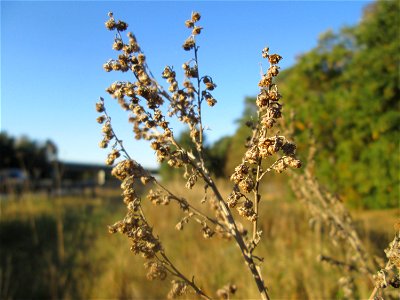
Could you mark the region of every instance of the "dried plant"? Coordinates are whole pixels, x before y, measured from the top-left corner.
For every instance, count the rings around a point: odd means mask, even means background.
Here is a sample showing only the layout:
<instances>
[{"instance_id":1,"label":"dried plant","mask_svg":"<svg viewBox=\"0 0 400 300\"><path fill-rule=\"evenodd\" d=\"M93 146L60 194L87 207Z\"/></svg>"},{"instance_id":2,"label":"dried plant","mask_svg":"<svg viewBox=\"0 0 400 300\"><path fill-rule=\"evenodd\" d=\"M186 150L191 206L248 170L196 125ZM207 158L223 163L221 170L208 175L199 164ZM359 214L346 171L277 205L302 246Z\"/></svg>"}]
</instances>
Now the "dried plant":
<instances>
[{"instance_id":1,"label":"dried plant","mask_svg":"<svg viewBox=\"0 0 400 300\"><path fill-rule=\"evenodd\" d=\"M142 201L149 200L152 204L165 206L172 202L178 203L184 217L174 226L181 231L190 220L199 222L204 238L220 237L227 238L236 243L253 278L262 299L269 299L266 285L261 274L261 264L263 259L255 255L254 251L262 238L259 222L260 184L265 175L273 170L280 173L289 168L299 168L302 164L295 156L296 146L274 128L282 114L281 96L274 81L279 72L278 62L283 58L277 54L270 54L268 48L262 49L262 56L269 61L269 68L262 76L258 85L260 89L256 102L258 108L257 119L249 121L248 125L252 128L252 135L241 163L236 168L230 179L234 185L228 198L224 199L206 166L204 158L204 131L202 116L204 102L212 108L217 102L212 93L217 86L211 76L200 74L199 66L197 38L204 28L198 25L201 17L198 12L193 12L190 19L184 23L191 33L183 44L183 50L192 52L193 58L182 65L185 76L183 83L178 82L174 68L167 65L161 74L168 84L167 90L155 79L146 62L146 58L133 33L128 33L126 42L120 34L129 27L124 21L116 21L111 12L105 26L116 34L112 47L119 53L117 59L111 59L103 65L105 71L133 72L134 82L118 81L110 85L106 90L119 103L123 110L129 112L129 120L133 125L133 131L136 139L147 140L154 151L158 162L167 162L171 168L183 168L186 188L190 189L199 182L204 185L205 198L199 199L186 199L173 193L132 158L114 130L103 97L96 105L96 110L101 114L96 121L102 124L103 139L100 143L101 148L110 148L106 163L114 166L111 174L121 181L122 196L127 208L127 215L109 228L111 233L119 232L127 236L131 243L131 250L136 254L140 254L146 259L147 278L164 280L170 275L173 279L168 298L173 298L187 293L191 290L205 299L212 298L195 281L193 276L184 275L168 255L159 236L155 235L142 207ZM185 149L178 143L170 124L170 118L175 118L188 127L195 149ZM252 225L252 235L246 236L247 232L233 214L233 207ZM236 291L236 285L230 284L216 291L217 296L225 300ZM135 189L138 181L149 187L146 198L137 193ZM206 214L197 206L208 201L214 214Z\"/></svg>"},{"instance_id":2,"label":"dried plant","mask_svg":"<svg viewBox=\"0 0 400 300\"><path fill-rule=\"evenodd\" d=\"M400 286L399 268L400 246L399 228L396 229L397 232L394 240L385 251L389 261L385 267L376 274L372 271L378 269L380 264L379 260L367 251L362 242L355 228L354 223L348 210L337 195L332 195L328 190L323 187L314 175L314 167L315 163L314 158L316 150L314 138L311 138L309 153L307 164L303 174L291 173L292 180L290 182L293 191L295 195L306 207L311 216L310 221L310 226L320 231L323 226L329 233L329 241L336 247L340 247L345 255L345 261L340 260L325 254L320 254L318 257L319 261L324 262L343 270L343 276L337 281L341 288L346 299L355 299L356 295L354 293L356 289L354 285L354 274L361 274L367 278L375 287L370 299L384 299L376 295L378 291L390 285L396 288ZM386 294L391 297L390 291Z\"/></svg>"},{"instance_id":3,"label":"dried plant","mask_svg":"<svg viewBox=\"0 0 400 300\"><path fill-rule=\"evenodd\" d=\"M388 260L384 268L381 269L375 274L373 276L375 287L369 298L371 300L379 300L383 299L382 294L384 289L391 285L394 288L400 288L400 222L395 225L396 234L393 240L389 245L388 248L384 251ZM399 296L397 292L397 297ZM396 295L393 298L395 299Z\"/></svg>"}]
</instances>

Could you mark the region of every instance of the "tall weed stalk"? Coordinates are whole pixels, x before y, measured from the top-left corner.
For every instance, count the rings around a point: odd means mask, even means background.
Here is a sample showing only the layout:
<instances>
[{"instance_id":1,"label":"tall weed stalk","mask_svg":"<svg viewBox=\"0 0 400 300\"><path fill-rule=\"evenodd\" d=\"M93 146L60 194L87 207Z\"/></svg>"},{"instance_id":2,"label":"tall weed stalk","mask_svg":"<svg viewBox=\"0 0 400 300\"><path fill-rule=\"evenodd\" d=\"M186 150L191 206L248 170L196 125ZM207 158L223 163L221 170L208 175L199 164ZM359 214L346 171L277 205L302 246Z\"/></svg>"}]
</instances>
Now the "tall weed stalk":
<instances>
[{"instance_id":1,"label":"tall weed stalk","mask_svg":"<svg viewBox=\"0 0 400 300\"><path fill-rule=\"evenodd\" d=\"M230 240L235 243L262 299L269 299L266 283L261 274L262 258L254 254L261 239L259 203L262 199L259 190L263 179L272 171L280 173L289 168L299 168L302 164L295 156L296 145L276 130L278 121L282 115L281 95L275 82L275 78L279 73L278 63L283 58L277 54L271 54L267 47L262 50L262 57L268 61L268 70L262 74L258 84L260 91L257 97L257 118L248 122L248 126L252 128L252 135L248 142L242 161L236 168L230 179L232 183L232 191L225 200L206 165L204 151L204 128L202 116L206 105L212 107L218 103L212 93L217 87L212 76L200 74L198 38L204 28L198 24L202 16L197 12L193 12L190 19L184 25L191 31L181 47L192 54L192 59L182 64L182 68L185 75L183 82L178 82L174 68L167 65L161 73L169 86L165 90L153 75L146 61L146 57L133 33L129 32L126 39L121 34L129 28L125 22L115 19L113 14L109 12L109 18L105 24L107 29L116 33L112 47L118 54L117 58L111 59L104 64L105 71L132 72L132 81L116 81L105 90L117 100L123 110L129 112L128 120L132 124L135 138L139 140L147 140L154 152L158 162L166 162L170 167L183 169L186 188L190 189L196 184L202 184L204 188L204 195L198 199L186 199L180 195L174 193L146 170L131 156L112 126L111 118L102 97L96 104L96 109L100 114L97 120L102 126L103 138L100 144L100 148L109 148L106 164L114 166L111 174L121 181L122 196L128 212L124 218L108 228L111 233L120 232L129 238L132 251L144 257L148 280L172 278L171 287L168 297L174 298L192 291L206 300L214 297L210 291L204 291L197 282L193 274L183 274L176 265L175 258L170 257L159 236L155 235L143 208L144 200L159 206L166 206L173 202L177 203L182 212L182 220L174 227L178 230L183 230L187 222L197 222L205 239L218 237ZM180 145L170 124L171 117L180 120L188 129L195 149L186 149ZM235 284L228 284L214 293L225 300L237 290ZM137 181L149 187L146 196L140 195L135 191ZM240 216L249 222L251 229L249 234L238 220ZM208 213L200 206L207 202L211 208L212 214ZM239 217L233 213L234 208L239 213Z\"/></svg>"}]
</instances>

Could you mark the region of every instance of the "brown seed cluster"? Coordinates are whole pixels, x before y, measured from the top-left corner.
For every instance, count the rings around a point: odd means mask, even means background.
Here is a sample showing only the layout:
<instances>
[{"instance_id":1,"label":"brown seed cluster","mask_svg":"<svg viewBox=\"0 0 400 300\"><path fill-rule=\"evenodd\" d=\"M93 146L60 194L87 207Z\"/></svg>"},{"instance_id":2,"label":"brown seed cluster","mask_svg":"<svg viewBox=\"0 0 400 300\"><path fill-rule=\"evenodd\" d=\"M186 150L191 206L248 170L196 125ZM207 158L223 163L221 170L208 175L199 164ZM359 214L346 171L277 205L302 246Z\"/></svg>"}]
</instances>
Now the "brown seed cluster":
<instances>
[{"instance_id":1,"label":"brown seed cluster","mask_svg":"<svg viewBox=\"0 0 400 300\"><path fill-rule=\"evenodd\" d=\"M171 200L171 196L170 195L166 195L160 191L158 190L154 191L151 189L148 193L147 198L149 201L155 205L167 205L169 204Z\"/></svg>"},{"instance_id":2,"label":"brown seed cluster","mask_svg":"<svg viewBox=\"0 0 400 300\"><path fill-rule=\"evenodd\" d=\"M210 106L214 106L217 102L210 92L217 87L210 76L204 76L200 78L198 70L197 51L195 36L199 35L203 28L197 24L201 17L199 13L193 12L190 20L186 21L185 25L191 29L191 34L184 44L184 50L194 50L196 57L182 64L185 76L181 87L176 78L176 74L172 67L168 66L163 69L162 77L169 83L168 92L163 89L152 76L148 68L145 56L131 31L127 35L129 41L125 42L120 33L129 27L124 21L115 21L113 14L109 12L109 20L105 23L108 30L117 31L112 48L119 53L117 59L110 59L102 67L108 72L113 71L132 72L136 78L136 82L124 81L118 81L111 84L106 91L112 98L116 99L123 110L130 112L129 122L133 124L133 130L135 138L151 141L151 147L155 152L158 162L167 161L169 166L179 168L187 165L189 161L187 153L176 145L167 117L177 117L179 121L189 125L190 135L198 150L202 148L202 133L203 129L200 125L201 104L204 100ZM100 148L106 148L115 137L107 113L96 118L98 123L104 124L103 128L104 138L100 143ZM96 110L100 113L105 113L104 98L96 105ZM110 153L106 163L112 165L116 158L115 153ZM196 181L196 174L187 180L189 189ZM161 107L167 99L169 105L165 116ZM200 87L201 82L204 86L204 90L198 89L194 86Z\"/></svg>"},{"instance_id":3,"label":"brown seed cluster","mask_svg":"<svg viewBox=\"0 0 400 300\"><path fill-rule=\"evenodd\" d=\"M146 258L153 258L157 252L162 249L161 245L157 238L153 235L151 227L147 223L140 211L140 199L137 194L135 188L138 178L142 181L147 181L149 177L141 166L133 160L127 159L119 162L112 170L112 175L121 181L122 195L128 211L124 219L115 223L114 225L109 226L110 233L114 233L119 232L125 234L131 241L131 250L136 254L141 254Z\"/></svg>"},{"instance_id":4,"label":"brown seed cluster","mask_svg":"<svg viewBox=\"0 0 400 300\"><path fill-rule=\"evenodd\" d=\"M131 243L131 251L137 254L141 254L145 258L150 259L154 257L162 248L160 243L157 238L153 236L152 230L142 217L140 216L128 205L128 213L125 218L121 221L119 221L109 227L109 232L114 233L119 232L126 235L130 239Z\"/></svg>"},{"instance_id":5,"label":"brown seed cluster","mask_svg":"<svg viewBox=\"0 0 400 300\"><path fill-rule=\"evenodd\" d=\"M230 299L230 295L234 295L235 294L237 290L237 286L234 284L228 284L226 285L220 289L218 289L216 293L218 298L222 300L229 299Z\"/></svg>"},{"instance_id":6,"label":"brown seed cluster","mask_svg":"<svg viewBox=\"0 0 400 300\"><path fill-rule=\"evenodd\" d=\"M236 206L241 198L243 197L243 196L242 192L241 194L237 186L235 186L233 191L232 191L228 197L227 202L228 206L231 208L237 207Z\"/></svg>"},{"instance_id":7,"label":"brown seed cluster","mask_svg":"<svg viewBox=\"0 0 400 300\"><path fill-rule=\"evenodd\" d=\"M387 257L391 264L393 264L396 268L400 270L400 230L396 235L393 241L390 243L388 248L384 250Z\"/></svg>"},{"instance_id":8,"label":"brown seed cluster","mask_svg":"<svg viewBox=\"0 0 400 300\"><path fill-rule=\"evenodd\" d=\"M171 282L172 286L171 289L168 294L168 299L173 299L179 297L183 295L187 292L188 286L186 282L181 280L172 280Z\"/></svg>"},{"instance_id":9,"label":"brown seed cluster","mask_svg":"<svg viewBox=\"0 0 400 300\"><path fill-rule=\"evenodd\" d=\"M148 272L147 273L146 277L150 280L157 280L155 279L164 280L167 276L167 272L165 267L162 263L155 261L149 261L144 264Z\"/></svg>"},{"instance_id":10,"label":"brown seed cluster","mask_svg":"<svg viewBox=\"0 0 400 300\"><path fill-rule=\"evenodd\" d=\"M136 254L140 254L148 260L145 264L148 280L165 279L169 272L181 280L173 280L168 299L182 296L190 285L199 295L206 296L192 281L187 280L173 265L167 257L159 239L155 235L144 214L141 199L136 191L137 184L146 184L153 182L160 190L149 189L146 199L156 205L167 205L172 201L176 201L185 215L175 227L181 231L189 220L194 220L201 225L202 234L206 238L210 238L216 234L227 238L234 236L240 238L248 232L243 226L229 220L230 211L217 191L204 162L203 143L202 105L205 101L210 108L218 102L212 95L217 86L211 77L207 75L203 76L199 73L197 37L203 32L203 27L198 24L201 18L199 12L193 12L190 19L184 23L191 33L183 44L184 51L192 51L194 57L182 64L184 79L178 82L173 66L166 66L162 72L162 77L168 84L166 91L154 78L148 67L146 58L135 36L130 31L125 38L120 34L128 29L127 23L115 20L113 14L109 13L109 19L104 23L107 29L116 33L111 46L117 53L116 58L108 60L103 66L105 71L133 72L134 77L132 81L115 81L105 91L129 114L129 118L135 138L148 141L156 156L157 162L166 162L171 168L181 168L185 169L186 188L191 189L202 178L206 184L205 195L200 203L208 201L216 217L207 215L185 200L174 195L147 172L135 161L131 159L122 142L116 135L111 123L111 119L105 107L103 97L96 105L96 111L101 115L97 117L97 122L102 125L103 138L100 143L101 148L110 148L106 162L109 166L113 166L112 175L121 181L122 196L128 211L124 219L108 227L111 233L120 232L127 236L131 242L131 250ZM270 67L259 83L261 91L257 99L257 105L259 109L259 120L250 124L255 133L251 139L243 162L237 167L231 178L235 185L228 199L229 208L236 207L240 215L257 224L257 206L245 195L251 192L257 192L261 173L261 160L274 155L280 151L284 154L272 167L279 172L287 167L300 167L300 162L294 158L296 146L277 134L267 138L267 129L272 128L281 115L282 104L278 103L281 97L273 80L279 73L278 61L282 58L276 54L269 55L268 49L263 49L263 57L269 59ZM176 118L188 127L195 149L185 149L175 140L169 118ZM236 291L236 286L229 285L220 290L218 296L225 299ZM207 186L213 186L213 196L207 198ZM248 248L240 251L253 251Z\"/></svg>"},{"instance_id":11,"label":"brown seed cluster","mask_svg":"<svg viewBox=\"0 0 400 300\"><path fill-rule=\"evenodd\" d=\"M246 200L237 208L240 214L249 220L255 222L257 219L257 210L253 207L259 202L258 189L259 183L264 174L272 170L281 173L289 167L293 168L297 168L301 167L301 161L295 157L296 145L288 140L284 136L276 134L271 136L267 134L276 124L278 119L282 117L282 109L283 105L279 102L282 97L278 90L277 84L273 83L274 79L279 73L279 68L277 65L282 58L279 54L269 54L269 48L264 48L262 52L262 57L268 59L270 66L259 82L260 92L257 97L256 102L258 109L258 121L248 122L248 126L253 129L252 137L248 138L247 150L242 160L242 163L236 167L230 179L235 184L233 192L229 196L227 200L229 207L236 207L242 197ZM268 159L280 153L283 155L277 158L273 164L264 172L262 161ZM250 192L254 192L256 198L252 201L244 196Z\"/></svg>"}]
</instances>

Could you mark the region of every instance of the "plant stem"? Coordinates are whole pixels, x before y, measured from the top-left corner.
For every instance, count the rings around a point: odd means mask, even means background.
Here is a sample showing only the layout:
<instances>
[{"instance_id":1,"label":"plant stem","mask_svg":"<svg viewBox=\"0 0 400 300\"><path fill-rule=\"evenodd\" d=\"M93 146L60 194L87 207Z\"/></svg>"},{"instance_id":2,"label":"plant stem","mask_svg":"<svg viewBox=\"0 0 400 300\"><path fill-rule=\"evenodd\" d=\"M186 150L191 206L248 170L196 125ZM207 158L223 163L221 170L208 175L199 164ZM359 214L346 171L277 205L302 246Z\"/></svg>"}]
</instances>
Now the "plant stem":
<instances>
[{"instance_id":1,"label":"plant stem","mask_svg":"<svg viewBox=\"0 0 400 300\"><path fill-rule=\"evenodd\" d=\"M261 299L266 300L270 299L268 294L267 289L261 277L261 275L254 261L253 257L251 253L248 249L243 239L241 234L238 229L233 216L230 210L212 179L207 175L201 172L203 178L213 191L218 201L220 208L223 213L231 233L239 247L246 264L250 271L260 293Z\"/></svg>"},{"instance_id":2,"label":"plant stem","mask_svg":"<svg viewBox=\"0 0 400 300\"><path fill-rule=\"evenodd\" d=\"M195 284L193 279L191 280L190 280L179 271L173 264L165 254L162 250L160 253L163 258L168 265L173 269L174 273L172 273L168 268L167 270L171 272L174 276L176 276L180 278L184 281L190 286L191 286L194 291L200 296L204 299L212 299L208 296Z\"/></svg>"}]
</instances>

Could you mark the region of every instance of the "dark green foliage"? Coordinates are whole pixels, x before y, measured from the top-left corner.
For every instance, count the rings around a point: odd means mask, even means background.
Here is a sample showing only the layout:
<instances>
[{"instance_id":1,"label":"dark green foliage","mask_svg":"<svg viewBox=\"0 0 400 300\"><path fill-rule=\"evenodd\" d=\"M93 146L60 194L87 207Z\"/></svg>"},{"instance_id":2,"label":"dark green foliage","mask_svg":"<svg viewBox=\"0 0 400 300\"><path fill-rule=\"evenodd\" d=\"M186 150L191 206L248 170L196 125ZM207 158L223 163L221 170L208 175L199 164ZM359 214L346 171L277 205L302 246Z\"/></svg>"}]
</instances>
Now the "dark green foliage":
<instances>
[{"instance_id":1,"label":"dark green foliage","mask_svg":"<svg viewBox=\"0 0 400 300\"><path fill-rule=\"evenodd\" d=\"M400 44L399 1L379 1L367 6L363 19L357 27L343 29L337 34L329 32L322 36L317 47L309 52L304 54L292 68L283 72L280 78L280 88L286 100L286 109L293 108L296 112L296 140L299 144L299 153L306 158L310 129L315 137L318 150L316 160L316 173L330 189L340 192L348 202L356 206L372 208L394 207L399 205L399 143L400 115L399 102L400 98L399 85Z\"/></svg>"}]
</instances>

